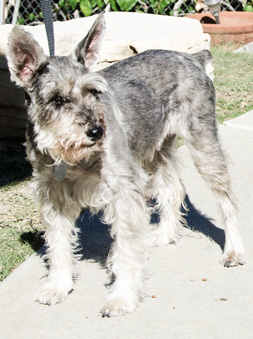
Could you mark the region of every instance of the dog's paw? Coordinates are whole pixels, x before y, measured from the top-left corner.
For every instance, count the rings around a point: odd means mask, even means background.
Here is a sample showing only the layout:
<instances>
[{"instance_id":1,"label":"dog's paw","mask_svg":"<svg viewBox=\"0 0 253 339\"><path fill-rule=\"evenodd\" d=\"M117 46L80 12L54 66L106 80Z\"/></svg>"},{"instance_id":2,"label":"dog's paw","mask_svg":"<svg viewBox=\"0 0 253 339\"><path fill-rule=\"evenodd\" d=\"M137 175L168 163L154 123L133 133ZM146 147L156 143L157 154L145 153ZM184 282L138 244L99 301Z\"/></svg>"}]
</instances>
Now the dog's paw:
<instances>
[{"instance_id":1,"label":"dog's paw","mask_svg":"<svg viewBox=\"0 0 253 339\"><path fill-rule=\"evenodd\" d=\"M121 299L120 298L116 298L107 302L106 303L102 309L101 311L102 315L102 317L108 317L124 315L128 313L132 313L135 311L135 307L132 305L130 305L125 302Z\"/></svg>"},{"instance_id":2,"label":"dog's paw","mask_svg":"<svg viewBox=\"0 0 253 339\"><path fill-rule=\"evenodd\" d=\"M178 240L178 237L175 232L168 232L168 230L163 227L158 226L157 228L151 231L149 241L150 246L158 247L162 247L166 246L170 244L176 244Z\"/></svg>"},{"instance_id":3,"label":"dog's paw","mask_svg":"<svg viewBox=\"0 0 253 339\"><path fill-rule=\"evenodd\" d=\"M73 285L72 283L64 286L57 286L57 284L55 284L49 281L39 290L36 297L36 301L37 301L42 304L50 305L54 305L63 301L67 298L69 293L73 290Z\"/></svg>"},{"instance_id":4,"label":"dog's paw","mask_svg":"<svg viewBox=\"0 0 253 339\"><path fill-rule=\"evenodd\" d=\"M225 251L222 256L220 260L220 263L226 267L232 267L241 265L245 264L245 257L244 253L234 252L236 251L230 250L232 251Z\"/></svg>"}]
</instances>

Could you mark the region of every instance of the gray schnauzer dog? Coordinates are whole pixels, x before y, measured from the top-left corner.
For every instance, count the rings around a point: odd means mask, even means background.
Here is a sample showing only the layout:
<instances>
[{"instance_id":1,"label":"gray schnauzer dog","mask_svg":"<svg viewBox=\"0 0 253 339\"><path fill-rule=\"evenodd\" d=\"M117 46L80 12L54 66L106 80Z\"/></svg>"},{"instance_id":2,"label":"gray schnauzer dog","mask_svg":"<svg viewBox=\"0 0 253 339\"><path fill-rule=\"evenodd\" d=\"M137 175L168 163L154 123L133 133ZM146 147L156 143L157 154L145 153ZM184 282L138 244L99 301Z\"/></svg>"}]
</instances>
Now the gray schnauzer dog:
<instances>
[{"instance_id":1,"label":"gray schnauzer dog","mask_svg":"<svg viewBox=\"0 0 253 339\"><path fill-rule=\"evenodd\" d=\"M244 263L244 251L237 223L237 207L230 186L230 180L225 159L218 140L215 113L215 92L212 82L205 72L205 68L212 58L208 50L192 55L164 50L150 50L121 61L97 72L92 72L91 68L95 65L105 30L104 15L100 14L87 35L78 45L70 56L48 57L30 34L21 28L15 27L10 34L7 57L12 80L26 90L29 120L27 135L27 155L33 167L33 185L41 207L41 212L46 229L45 234L49 272L46 284L39 292L37 299L42 304L54 304L63 301L72 289L77 258L76 249L78 237L75 222L82 208L90 208L93 213L103 211L103 221L111 226L111 235L114 240L107 264L113 277L102 312L103 316L120 315L134 311L145 293L146 252L149 245L160 246L176 242L182 226L183 216L180 208L184 202L185 192L178 175L176 156L172 146L176 136L184 137L197 169L215 194L222 214L226 239L221 262L224 266L235 266ZM154 208L159 212L160 219L156 227L150 225L151 206L147 202L154 198L157 202Z\"/></svg>"}]
</instances>

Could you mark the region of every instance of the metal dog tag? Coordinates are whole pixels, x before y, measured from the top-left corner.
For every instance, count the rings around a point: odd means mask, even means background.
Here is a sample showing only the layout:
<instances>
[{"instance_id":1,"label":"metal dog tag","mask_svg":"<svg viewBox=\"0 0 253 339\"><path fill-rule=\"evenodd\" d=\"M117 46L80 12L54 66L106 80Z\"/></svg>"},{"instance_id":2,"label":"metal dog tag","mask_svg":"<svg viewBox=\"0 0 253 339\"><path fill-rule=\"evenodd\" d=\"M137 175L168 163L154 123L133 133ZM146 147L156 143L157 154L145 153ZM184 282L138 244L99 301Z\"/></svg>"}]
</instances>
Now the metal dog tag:
<instances>
[{"instance_id":1,"label":"metal dog tag","mask_svg":"<svg viewBox=\"0 0 253 339\"><path fill-rule=\"evenodd\" d=\"M58 164L53 166L53 175L55 179L55 180L60 181L61 181L65 178L67 170L66 162L62 161Z\"/></svg>"}]
</instances>

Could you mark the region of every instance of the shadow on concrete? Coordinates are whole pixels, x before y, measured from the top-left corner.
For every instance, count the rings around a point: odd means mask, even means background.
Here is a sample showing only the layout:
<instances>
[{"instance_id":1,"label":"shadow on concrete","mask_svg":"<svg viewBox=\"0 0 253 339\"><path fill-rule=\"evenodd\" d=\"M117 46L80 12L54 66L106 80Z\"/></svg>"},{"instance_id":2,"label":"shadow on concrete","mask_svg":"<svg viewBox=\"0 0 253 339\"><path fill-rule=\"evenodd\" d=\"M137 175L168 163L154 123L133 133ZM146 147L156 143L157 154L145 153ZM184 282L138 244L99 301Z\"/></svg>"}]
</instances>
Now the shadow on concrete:
<instances>
[{"instance_id":1,"label":"shadow on concrete","mask_svg":"<svg viewBox=\"0 0 253 339\"><path fill-rule=\"evenodd\" d=\"M79 235L81 250L77 253L81 255L81 260L88 260L98 262L102 267L106 267L106 262L109 251L111 246L112 240L110 234L110 229L108 225L102 223L100 219L99 215L93 215L88 211L90 210L86 210L81 213L75 224L80 231Z\"/></svg>"},{"instance_id":2,"label":"shadow on concrete","mask_svg":"<svg viewBox=\"0 0 253 339\"><path fill-rule=\"evenodd\" d=\"M224 230L221 229L217 227L212 223L212 219L202 214L195 207L191 202L188 196L188 194L185 199L186 204L188 208L187 216L185 218L187 222L188 226L188 228L195 232L200 232L211 240L215 242L220 246L222 250L224 249L225 239L225 235Z\"/></svg>"},{"instance_id":3,"label":"shadow on concrete","mask_svg":"<svg viewBox=\"0 0 253 339\"><path fill-rule=\"evenodd\" d=\"M106 262L112 242L110 235L110 230L109 226L101 222L99 216L90 214L89 210L84 210L76 221L76 227L80 230L79 237L80 249L77 253L81 255L81 260L87 260L97 262L104 268L106 267ZM186 196L186 203L189 209L185 218L188 224L188 228L194 232L199 232L203 234L211 240L217 243L223 251L225 240L225 236L224 231L213 224L211 219L200 213L191 202L188 196ZM153 214L151 218L151 223L154 224L159 222L159 217L157 214ZM38 254L43 255L45 251L45 247L43 247Z\"/></svg>"}]
</instances>

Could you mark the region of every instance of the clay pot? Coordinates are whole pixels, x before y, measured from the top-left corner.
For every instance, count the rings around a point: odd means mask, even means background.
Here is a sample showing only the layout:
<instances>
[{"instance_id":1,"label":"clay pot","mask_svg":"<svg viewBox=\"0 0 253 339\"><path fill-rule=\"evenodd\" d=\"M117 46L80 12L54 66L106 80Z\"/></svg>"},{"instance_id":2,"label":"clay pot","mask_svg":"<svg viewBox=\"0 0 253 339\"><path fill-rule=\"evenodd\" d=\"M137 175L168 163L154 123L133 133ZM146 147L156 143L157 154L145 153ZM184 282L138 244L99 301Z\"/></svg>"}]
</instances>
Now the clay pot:
<instances>
[{"instance_id":1,"label":"clay pot","mask_svg":"<svg viewBox=\"0 0 253 339\"><path fill-rule=\"evenodd\" d=\"M196 19L201 22L204 32L211 34L211 41L212 45L228 42L233 42L241 44L245 44L249 42L253 41L253 12L221 12L219 16L220 20L220 24L216 24L215 19L210 12L200 13L186 16L191 18Z\"/></svg>"}]
</instances>

